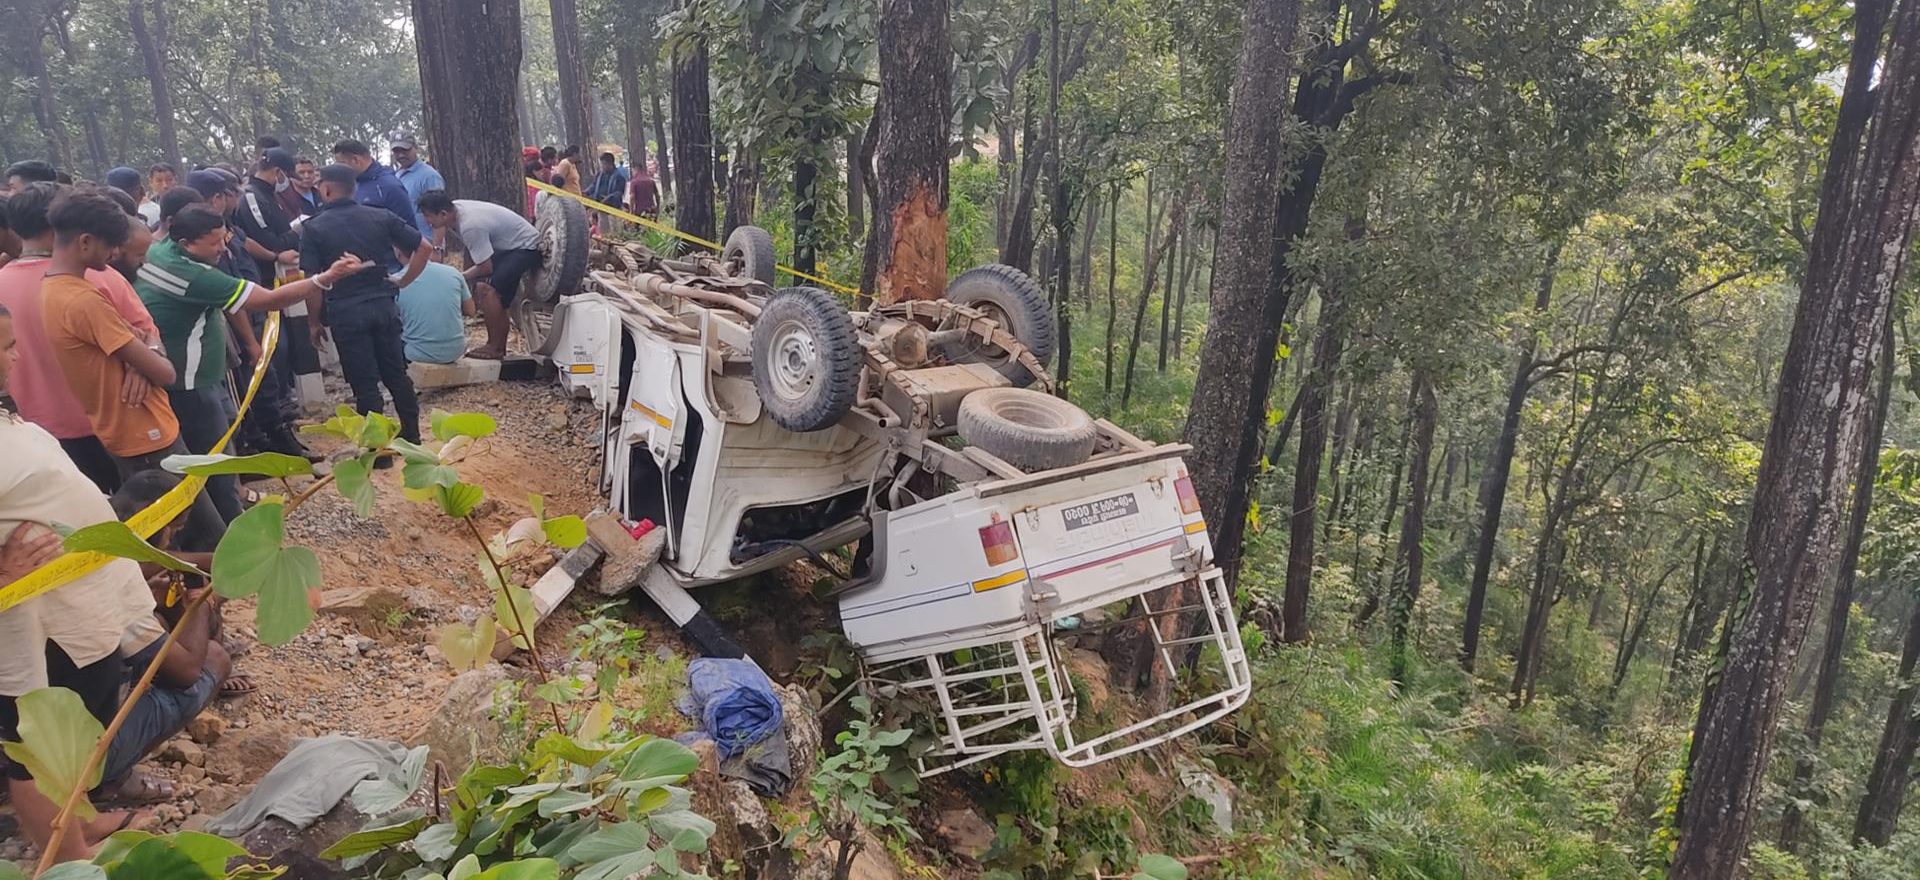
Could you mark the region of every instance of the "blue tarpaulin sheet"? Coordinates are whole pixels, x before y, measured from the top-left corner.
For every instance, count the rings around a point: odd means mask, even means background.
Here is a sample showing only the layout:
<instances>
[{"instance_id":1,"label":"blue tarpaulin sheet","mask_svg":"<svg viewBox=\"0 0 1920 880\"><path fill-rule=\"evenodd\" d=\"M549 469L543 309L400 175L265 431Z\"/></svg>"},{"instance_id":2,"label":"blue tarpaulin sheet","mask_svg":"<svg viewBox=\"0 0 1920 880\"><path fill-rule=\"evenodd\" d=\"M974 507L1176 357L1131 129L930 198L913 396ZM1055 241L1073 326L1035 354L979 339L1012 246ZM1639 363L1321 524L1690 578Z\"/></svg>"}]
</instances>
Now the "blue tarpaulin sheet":
<instances>
[{"instance_id":1,"label":"blue tarpaulin sheet","mask_svg":"<svg viewBox=\"0 0 1920 880\"><path fill-rule=\"evenodd\" d=\"M698 720L715 742L722 758L731 758L783 728L781 704L770 679L753 661L746 659L698 658L688 664L688 714Z\"/></svg>"}]
</instances>

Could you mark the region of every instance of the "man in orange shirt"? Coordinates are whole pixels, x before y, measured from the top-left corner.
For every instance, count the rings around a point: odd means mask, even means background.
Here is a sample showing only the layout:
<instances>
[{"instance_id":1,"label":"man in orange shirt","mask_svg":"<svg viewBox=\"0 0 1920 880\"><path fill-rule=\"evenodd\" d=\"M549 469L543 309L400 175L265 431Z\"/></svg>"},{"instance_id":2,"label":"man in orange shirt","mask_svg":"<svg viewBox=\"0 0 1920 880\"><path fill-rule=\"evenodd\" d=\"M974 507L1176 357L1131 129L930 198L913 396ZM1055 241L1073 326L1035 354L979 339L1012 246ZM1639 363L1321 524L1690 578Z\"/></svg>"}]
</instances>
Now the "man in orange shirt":
<instances>
[{"instance_id":1,"label":"man in orange shirt","mask_svg":"<svg viewBox=\"0 0 1920 880\"><path fill-rule=\"evenodd\" d=\"M113 458L123 479L145 469L158 468L166 456L188 453L164 388L176 380L176 371L159 347L142 341L88 279L87 272L106 270L111 253L125 242L129 232L124 212L110 199L92 189L72 189L57 197L48 215L56 240L43 282L41 309L47 341L72 392L85 410L97 436ZM211 551L224 531L224 522L203 491L191 507L184 544L189 551ZM139 388L128 376L142 377L151 387Z\"/></svg>"},{"instance_id":2,"label":"man in orange shirt","mask_svg":"<svg viewBox=\"0 0 1920 880\"><path fill-rule=\"evenodd\" d=\"M582 178L579 168L581 149L580 145L569 145L559 153L560 159L555 168L553 184L575 195L583 195Z\"/></svg>"}]
</instances>

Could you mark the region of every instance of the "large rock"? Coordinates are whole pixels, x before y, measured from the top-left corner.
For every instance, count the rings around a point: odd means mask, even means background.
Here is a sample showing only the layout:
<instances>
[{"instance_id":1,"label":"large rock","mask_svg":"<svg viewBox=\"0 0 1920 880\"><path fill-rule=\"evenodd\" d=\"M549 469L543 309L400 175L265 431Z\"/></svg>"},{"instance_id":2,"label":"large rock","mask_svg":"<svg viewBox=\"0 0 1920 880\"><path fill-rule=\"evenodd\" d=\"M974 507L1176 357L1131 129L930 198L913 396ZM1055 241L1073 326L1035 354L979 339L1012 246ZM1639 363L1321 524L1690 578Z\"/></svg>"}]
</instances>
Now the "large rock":
<instances>
[{"instance_id":1,"label":"large rock","mask_svg":"<svg viewBox=\"0 0 1920 880\"><path fill-rule=\"evenodd\" d=\"M740 865L745 880L792 880L795 876L795 867L791 853L784 844L782 831L773 821L760 798L743 782L719 775L717 748L711 740L703 739L691 746L700 759L699 767L689 781L695 812L714 820L718 830L709 843L709 857L716 865L730 862Z\"/></svg>"},{"instance_id":2,"label":"large rock","mask_svg":"<svg viewBox=\"0 0 1920 880\"><path fill-rule=\"evenodd\" d=\"M776 691L780 700L790 756L791 778L798 789L805 790L822 754L823 742L819 708L806 690L796 685L776 685Z\"/></svg>"},{"instance_id":3,"label":"large rock","mask_svg":"<svg viewBox=\"0 0 1920 880\"><path fill-rule=\"evenodd\" d=\"M496 716L496 697L502 685L512 679L502 666L490 664L456 676L448 685L439 708L415 742L428 745L433 758L443 763L449 771L458 774L475 761L494 762L505 760L509 752L508 733Z\"/></svg>"}]
</instances>

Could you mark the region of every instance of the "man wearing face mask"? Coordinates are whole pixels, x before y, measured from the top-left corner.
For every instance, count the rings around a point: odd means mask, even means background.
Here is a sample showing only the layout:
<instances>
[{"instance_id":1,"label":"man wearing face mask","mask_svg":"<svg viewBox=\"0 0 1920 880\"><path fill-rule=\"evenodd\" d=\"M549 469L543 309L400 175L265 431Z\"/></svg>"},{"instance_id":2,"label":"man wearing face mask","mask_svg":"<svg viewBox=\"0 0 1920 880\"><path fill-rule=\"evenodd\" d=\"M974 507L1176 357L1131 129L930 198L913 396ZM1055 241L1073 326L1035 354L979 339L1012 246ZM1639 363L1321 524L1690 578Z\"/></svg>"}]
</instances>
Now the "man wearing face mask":
<instances>
[{"instance_id":1,"label":"man wearing face mask","mask_svg":"<svg viewBox=\"0 0 1920 880\"><path fill-rule=\"evenodd\" d=\"M299 239L280 203L279 193L291 189L291 178L296 170L294 157L283 148L274 147L266 150L256 165L233 216L234 221L249 239L262 246L260 252L249 249L259 270L259 282L270 287L279 275L281 266L290 267L297 262ZM272 256L262 259L262 252L270 252Z\"/></svg>"}]
</instances>

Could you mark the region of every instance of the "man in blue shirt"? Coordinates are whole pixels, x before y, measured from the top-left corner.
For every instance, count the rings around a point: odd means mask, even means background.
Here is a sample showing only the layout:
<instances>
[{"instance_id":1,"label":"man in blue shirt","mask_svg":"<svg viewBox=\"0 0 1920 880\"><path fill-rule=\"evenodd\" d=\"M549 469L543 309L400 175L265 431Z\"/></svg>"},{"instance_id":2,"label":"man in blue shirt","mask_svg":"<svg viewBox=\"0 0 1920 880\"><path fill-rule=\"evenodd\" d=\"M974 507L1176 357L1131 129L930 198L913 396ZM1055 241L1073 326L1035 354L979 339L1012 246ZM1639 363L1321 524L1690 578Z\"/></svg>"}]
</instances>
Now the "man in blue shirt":
<instances>
[{"instance_id":1,"label":"man in blue shirt","mask_svg":"<svg viewBox=\"0 0 1920 880\"><path fill-rule=\"evenodd\" d=\"M392 144L391 153L396 175L403 185L407 194L409 205L414 205L420 195L426 191L447 189L441 174L428 163L418 157L417 141L412 136L402 136ZM430 228L416 206L413 217L416 228L426 235L431 235Z\"/></svg>"},{"instance_id":2,"label":"man in blue shirt","mask_svg":"<svg viewBox=\"0 0 1920 880\"><path fill-rule=\"evenodd\" d=\"M400 290L397 302L401 318L405 356L412 363L452 364L467 350L464 317L476 314L468 283L459 271L444 263L428 262L415 280Z\"/></svg>"},{"instance_id":3,"label":"man in blue shirt","mask_svg":"<svg viewBox=\"0 0 1920 880\"><path fill-rule=\"evenodd\" d=\"M346 139L336 143L331 150L335 162L353 169L356 174L353 200L361 204L388 210L419 231L422 227L406 188L389 168L373 159L367 144L357 140Z\"/></svg>"}]
</instances>

